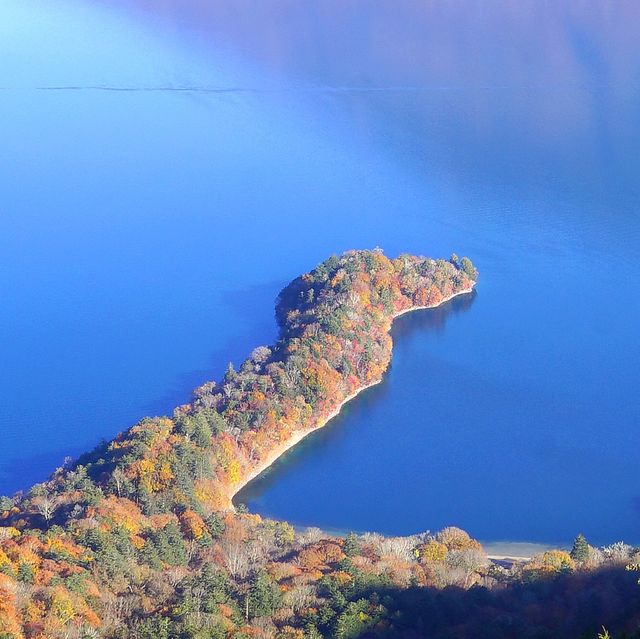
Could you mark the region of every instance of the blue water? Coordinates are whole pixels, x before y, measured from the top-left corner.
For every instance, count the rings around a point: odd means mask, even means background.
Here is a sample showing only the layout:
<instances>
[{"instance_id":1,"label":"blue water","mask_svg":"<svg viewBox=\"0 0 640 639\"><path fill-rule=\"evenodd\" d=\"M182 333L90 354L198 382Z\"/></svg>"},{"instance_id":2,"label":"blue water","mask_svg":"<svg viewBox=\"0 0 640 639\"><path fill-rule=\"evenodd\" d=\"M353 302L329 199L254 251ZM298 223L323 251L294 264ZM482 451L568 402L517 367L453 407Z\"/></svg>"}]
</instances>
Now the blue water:
<instances>
[{"instance_id":1,"label":"blue water","mask_svg":"<svg viewBox=\"0 0 640 639\"><path fill-rule=\"evenodd\" d=\"M640 47L635 28L640 10L633 2L470 2L219 1L73 0L4 0L0 6L0 356L0 492L11 492L43 479L56 465L149 414L162 413L188 399L190 389L274 338L273 299L284 283L328 255L350 248L382 246L390 256L405 251L436 255L469 254L482 272L476 296L439 310L402 317L394 328L394 360L385 382L359 398L328 428L313 435L249 488L244 498L256 511L310 525L404 533L458 524L479 538L560 542L582 530L593 542L640 541L640 483L637 475L640 405L638 397L640 246Z\"/></svg>"}]
</instances>

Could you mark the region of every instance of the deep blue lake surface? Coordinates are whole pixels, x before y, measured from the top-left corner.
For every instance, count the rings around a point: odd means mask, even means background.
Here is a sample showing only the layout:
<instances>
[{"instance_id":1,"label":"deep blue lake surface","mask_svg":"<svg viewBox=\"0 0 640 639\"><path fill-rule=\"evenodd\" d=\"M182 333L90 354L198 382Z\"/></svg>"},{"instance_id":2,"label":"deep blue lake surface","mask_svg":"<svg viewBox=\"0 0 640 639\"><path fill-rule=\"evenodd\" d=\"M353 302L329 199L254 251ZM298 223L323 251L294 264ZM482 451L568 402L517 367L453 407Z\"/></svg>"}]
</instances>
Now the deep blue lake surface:
<instances>
[{"instance_id":1,"label":"deep blue lake surface","mask_svg":"<svg viewBox=\"0 0 640 639\"><path fill-rule=\"evenodd\" d=\"M456 524L480 538L564 543L581 530L594 542L640 541L639 424L640 146L640 7L634 2L417 2L413 1L143 0L4 0L0 5L0 356L0 492L12 492L44 479L55 466L147 415L168 412L202 381L220 376L229 360L239 363L254 346L274 340L273 300L283 284L334 252L382 245L389 256L405 251L440 256L468 254L482 271L477 294L441 309L404 316L394 326L395 356L386 380L357 399L330 426L308 438L244 493L251 509L300 524L404 534Z\"/></svg>"}]
</instances>

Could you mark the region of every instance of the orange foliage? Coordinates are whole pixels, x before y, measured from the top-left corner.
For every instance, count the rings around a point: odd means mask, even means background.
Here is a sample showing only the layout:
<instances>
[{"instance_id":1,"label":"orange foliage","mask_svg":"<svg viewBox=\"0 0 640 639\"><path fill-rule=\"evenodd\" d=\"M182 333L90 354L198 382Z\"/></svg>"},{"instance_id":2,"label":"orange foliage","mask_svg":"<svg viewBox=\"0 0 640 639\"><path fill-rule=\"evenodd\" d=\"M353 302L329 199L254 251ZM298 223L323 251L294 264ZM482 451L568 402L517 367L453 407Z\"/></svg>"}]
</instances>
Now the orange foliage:
<instances>
[{"instance_id":1,"label":"orange foliage","mask_svg":"<svg viewBox=\"0 0 640 639\"><path fill-rule=\"evenodd\" d=\"M142 531L163 529L170 522L178 522L184 539L194 541L208 534L202 515L229 508L234 489L294 434L323 424L348 396L365 385L380 379L390 362L392 343L388 332L397 310L438 304L449 294L471 287L471 279L454 263L403 255L392 262L378 251L350 251L293 281L282 293L277 311L282 337L272 348L263 348L237 371L231 367L220 384L208 383L196 391L194 403L177 408L173 418L144 419L76 467L58 470L49 481L0 516L0 568L0 600L0 633L35 639L79 635L81 625L98 626L101 620L71 584L80 582L90 601L103 595L106 603L125 592L135 591L135 614L171 611L170 604L159 606L152 593L171 590L195 566L206 560L225 566L232 578L245 579L256 560L255 553L264 553L268 572L282 590L292 590L328 574L342 587L353 579L350 573L336 569L345 556L341 540L326 539L307 545L295 555L293 540L271 533L265 537L278 551L263 550L257 539L261 518L228 513L224 518L225 530L214 544L188 544L190 566L158 571L135 550L155 542ZM426 563L442 562L448 551L474 549L480 546L464 532L451 528L416 549L422 565L392 556L379 557L373 542L351 561L364 572L385 574L400 583L425 581ZM99 580L110 566L100 565L104 553L93 554L74 541L95 530L99 540L118 538L118 544L127 542L111 532L125 530L132 547L125 557L135 563L135 581L122 569L114 583ZM254 624L238 628L233 607L219 605L222 628L228 634L239 632L244 636L266 636L269 631ZM538 561L540 570L561 570L568 564L564 556L549 554ZM276 637L296 639L305 633L284 624ZM39 500L50 500L57 510L46 513L35 510ZM35 525L42 529L34 535L24 531ZM9 575L19 575L28 585L21 585Z\"/></svg>"},{"instance_id":2,"label":"orange foliage","mask_svg":"<svg viewBox=\"0 0 640 639\"><path fill-rule=\"evenodd\" d=\"M0 634L4 633L17 639L22 639L24 635L22 633L19 613L16 606L15 587L15 582L5 575L0 572Z\"/></svg>"},{"instance_id":3,"label":"orange foliage","mask_svg":"<svg viewBox=\"0 0 640 639\"><path fill-rule=\"evenodd\" d=\"M206 531L206 526L202 518L193 510L185 510L179 517L181 528L184 534L188 539L195 540L200 539Z\"/></svg>"},{"instance_id":4,"label":"orange foliage","mask_svg":"<svg viewBox=\"0 0 640 639\"><path fill-rule=\"evenodd\" d=\"M144 519L144 516L137 504L126 498L117 497L114 495L109 495L97 506L89 509L88 516L100 519L103 523L104 527L108 530L115 526L120 526L133 535L137 534L141 531Z\"/></svg>"},{"instance_id":5,"label":"orange foliage","mask_svg":"<svg viewBox=\"0 0 640 639\"><path fill-rule=\"evenodd\" d=\"M300 566L305 570L326 569L329 564L336 563L344 559L345 555L338 543L326 540L322 540L307 547L298 553L298 561Z\"/></svg>"}]
</instances>

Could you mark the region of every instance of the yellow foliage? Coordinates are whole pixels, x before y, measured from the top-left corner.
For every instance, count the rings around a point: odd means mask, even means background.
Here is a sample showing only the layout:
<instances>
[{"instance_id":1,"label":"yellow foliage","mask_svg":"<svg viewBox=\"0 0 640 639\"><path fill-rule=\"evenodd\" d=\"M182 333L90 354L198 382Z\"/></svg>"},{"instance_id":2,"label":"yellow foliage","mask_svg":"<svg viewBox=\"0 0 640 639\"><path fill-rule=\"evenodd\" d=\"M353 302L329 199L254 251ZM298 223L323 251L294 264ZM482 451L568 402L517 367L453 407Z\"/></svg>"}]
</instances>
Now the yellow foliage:
<instances>
[{"instance_id":1,"label":"yellow foliage","mask_svg":"<svg viewBox=\"0 0 640 639\"><path fill-rule=\"evenodd\" d=\"M565 570L574 570L576 566L575 562L567 552L562 550L551 550L543 553L534 559L531 564L531 569L538 570L545 572L559 572Z\"/></svg>"},{"instance_id":2,"label":"yellow foliage","mask_svg":"<svg viewBox=\"0 0 640 639\"><path fill-rule=\"evenodd\" d=\"M446 545L435 540L429 540L429 541L421 545L416 549L416 553L421 562L443 562L448 554L448 549Z\"/></svg>"},{"instance_id":3,"label":"yellow foliage","mask_svg":"<svg viewBox=\"0 0 640 639\"><path fill-rule=\"evenodd\" d=\"M229 464L226 473L227 477L227 481L231 484L235 484L239 482L241 477L241 466L237 459L232 459Z\"/></svg>"},{"instance_id":4,"label":"yellow foliage","mask_svg":"<svg viewBox=\"0 0 640 639\"><path fill-rule=\"evenodd\" d=\"M121 526L130 534L137 534L141 531L143 517L139 507L131 500L110 495L100 503L96 510L96 514L108 520L114 524ZM110 529L109 525L106 529Z\"/></svg>"},{"instance_id":5,"label":"yellow foliage","mask_svg":"<svg viewBox=\"0 0 640 639\"><path fill-rule=\"evenodd\" d=\"M60 537L55 537L46 539L45 550L65 554L72 557L77 558L81 557L86 551L86 549L78 545L71 540Z\"/></svg>"},{"instance_id":6,"label":"yellow foliage","mask_svg":"<svg viewBox=\"0 0 640 639\"><path fill-rule=\"evenodd\" d=\"M220 436L220 443L216 452L218 462L222 468L227 469L230 462L235 456L235 446L230 437L224 436Z\"/></svg>"},{"instance_id":7,"label":"yellow foliage","mask_svg":"<svg viewBox=\"0 0 640 639\"><path fill-rule=\"evenodd\" d=\"M290 626L283 626L279 631L277 635L277 639L304 639L305 635L304 630Z\"/></svg>"},{"instance_id":8,"label":"yellow foliage","mask_svg":"<svg viewBox=\"0 0 640 639\"><path fill-rule=\"evenodd\" d=\"M145 545L145 541L144 538L136 534L135 534L131 536L131 541L135 548L140 549Z\"/></svg>"},{"instance_id":9,"label":"yellow foliage","mask_svg":"<svg viewBox=\"0 0 640 639\"><path fill-rule=\"evenodd\" d=\"M127 475L134 479L137 479L142 486L149 490L152 490L151 476L154 470L154 465L152 461L148 459L142 459L132 464L127 471Z\"/></svg>"},{"instance_id":10,"label":"yellow foliage","mask_svg":"<svg viewBox=\"0 0 640 639\"><path fill-rule=\"evenodd\" d=\"M6 554L14 563L20 562L29 564L33 567L39 566L41 562L41 557L31 548L27 546L15 546L15 547L7 549Z\"/></svg>"},{"instance_id":11,"label":"yellow foliage","mask_svg":"<svg viewBox=\"0 0 640 639\"><path fill-rule=\"evenodd\" d=\"M353 576L348 573L344 571L337 571L331 575L332 577L338 585L343 586L353 581Z\"/></svg>"},{"instance_id":12,"label":"yellow foliage","mask_svg":"<svg viewBox=\"0 0 640 639\"><path fill-rule=\"evenodd\" d=\"M446 546L448 550L467 550L474 549L481 550L482 548L478 541L471 538L467 532L459 528L453 527L448 527L440 531L436 536L436 540Z\"/></svg>"},{"instance_id":13,"label":"yellow foliage","mask_svg":"<svg viewBox=\"0 0 640 639\"><path fill-rule=\"evenodd\" d=\"M152 490L156 492L166 488L174 477L173 471L172 471L170 463L168 461L164 461L159 467L152 483Z\"/></svg>"},{"instance_id":14,"label":"yellow foliage","mask_svg":"<svg viewBox=\"0 0 640 639\"><path fill-rule=\"evenodd\" d=\"M215 496L215 491L211 482L205 481L199 481L195 483L194 494L197 500L201 502L208 502L213 500Z\"/></svg>"},{"instance_id":15,"label":"yellow foliage","mask_svg":"<svg viewBox=\"0 0 640 639\"><path fill-rule=\"evenodd\" d=\"M206 479L195 481L194 488L194 494L196 498L205 508L208 513L226 508L228 503L224 492L221 488L218 481Z\"/></svg>"},{"instance_id":16,"label":"yellow foliage","mask_svg":"<svg viewBox=\"0 0 640 639\"><path fill-rule=\"evenodd\" d=\"M26 605L24 613L24 619L26 623L32 623L36 622L40 620L44 617L45 613L45 605L43 601L37 600L30 600Z\"/></svg>"},{"instance_id":17,"label":"yellow foliage","mask_svg":"<svg viewBox=\"0 0 640 639\"><path fill-rule=\"evenodd\" d=\"M0 527L0 540L4 540L18 537L21 534L19 530L14 527L9 526L5 527Z\"/></svg>"},{"instance_id":18,"label":"yellow foliage","mask_svg":"<svg viewBox=\"0 0 640 639\"><path fill-rule=\"evenodd\" d=\"M68 593L62 588L56 588L52 596L50 608L51 612L60 623L63 626L76 617L76 612Z\"/></svg>"}]
</instances>

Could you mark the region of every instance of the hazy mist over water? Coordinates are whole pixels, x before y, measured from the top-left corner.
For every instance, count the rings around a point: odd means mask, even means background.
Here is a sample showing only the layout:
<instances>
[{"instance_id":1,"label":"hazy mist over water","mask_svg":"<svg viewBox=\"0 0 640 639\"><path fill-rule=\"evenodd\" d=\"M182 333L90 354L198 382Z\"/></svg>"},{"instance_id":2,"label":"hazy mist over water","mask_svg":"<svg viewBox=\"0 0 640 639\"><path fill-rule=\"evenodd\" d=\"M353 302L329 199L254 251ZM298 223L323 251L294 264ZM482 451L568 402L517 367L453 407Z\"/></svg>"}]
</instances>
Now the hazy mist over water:
<instances>
[{"instance_id":1,"label":"hazy mist over water","mask_svg":"<svg viewBox=\"0 0 640 639\"><path fill-rule=\"evenodd\" d=\"M631 2L497 2L331 1L62 0L57 2L5 0L0 7L0 255L0 337L2 400L0 404L0 492L10 492L44 479L56 465L149 414L163 413L189 398L189 390L276 336L272 301L283 284L334 252L380 245L389 256L405 251L432 255L469 254L481 272L477 295L444 308L398 319L392 368L382 384L364 394L326 429L311 436L244 493L252 510L298 523L403 534L457 524L479 538L564 542L582 530L593 542L640 541L640 489L635 452L640 444L638 384L640 185L637 152L640 141L640 7Z\"/></svg>"}]
</instances>

